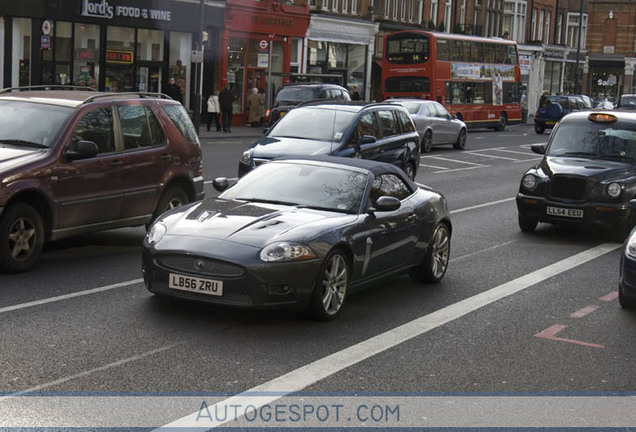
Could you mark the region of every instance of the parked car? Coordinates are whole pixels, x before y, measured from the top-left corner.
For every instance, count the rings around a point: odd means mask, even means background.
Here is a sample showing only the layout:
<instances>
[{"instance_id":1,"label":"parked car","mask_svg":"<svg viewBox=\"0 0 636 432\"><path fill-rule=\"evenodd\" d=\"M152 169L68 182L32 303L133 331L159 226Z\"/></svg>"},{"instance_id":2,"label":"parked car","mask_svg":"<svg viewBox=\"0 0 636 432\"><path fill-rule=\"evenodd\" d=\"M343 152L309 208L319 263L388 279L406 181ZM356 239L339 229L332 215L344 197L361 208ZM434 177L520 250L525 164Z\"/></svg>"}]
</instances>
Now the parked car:
<instances>
[{"instance_id":1,"label":"parked car","mask_svg":"<svg viewBox=\"0 0 636 432\"><path fill-rule=\"evenodd\" d=\"M278 91L272 108L266 112L266 123L270 126L298 105L302 103L314 100L328 100L347 101L351 100L348 90L340 85L328 83L293 83L283 85Z\"/></svg>"},{"instance_id":2,"label":"parked car","mask_svg":"<svg viewBox=\"0 0 636 432\"><path fill-rule=\"evenodd\" d=\"M636 94L623 94L620 98L616 108L622 110L636 110Z\"/></svg>"},{"instance_id":3,"label":"parked car","mask_svg":"<svg viewBox=\"0 0 636 432\"><path fill-rule=\"evenodd\" d=\"M535 124L535 132L538 134L543 134L547 128L551 129L557 124L559 120L569 113L592 108L591 100L587 101L583 99L580 95L542 95L539 102L539 107L535 114L534 122ZM590 98L586 96L588 100Z\"/></svg>"},{"instance_id":4,"label":"parked car","mask_svg":"<svg viewBox=\"0 0 636 432\"><path fill-rule=\"evenodd\" d=\"M628 309L636 308L636 226L631 232L624 244L620 264L619 289L619 303L623 308ZM631 210L636 212L636 199L632 199L628 204Z\"/></svg>"},{"instance_id":5,"label":"parked car","mask_svg":"<svg viewBox=\"0 0 636 432\"><path fill-rule=\"evenodd\" d=\"M419 138L413 122L404 107L396 104L382 103L371 104L341 103L334 101L320 101L298 107L282 118L263 136L244 152L239 162L238 171L239 177L260 165L278 157L289 156L328 155L378 160L400 166L412 180L419 166Z\"/></svg>"},{"instance_id":6,"label":"parked car","mask_svg":"<svg viewBox=\"0 0 636 432\"><path fill-rule=\"evenodd\" d=\"M223 192L218 198L212 198L167 212L156 221L143 242L143 276L147 289L154 293L221 305L249 308L282 307L306 311L319 320L331 320L338 316L348 295L368 283L407 272L417 281L435 283L441 281L448 267L452 226L445 198L432 190L417 187L398 167L382 162L334 157L317 157L302 159L281 159L262 166L242 178L228 190L228 179L215 179L214 187Z\"/></svg>"},{"instance_id":7,"label":"parked car","mask_svg":"<svg viewBox=\"0 0 636 432\"><path fill-rule=\"evenodd\" d=\"M552 133L547 144L536 144L532 146L532 151L545 155L540 163L527 171L522 178L518 194L516 198L520 229L525 232L533 232L539 222L609 228L622 241L636 221L635 214L626 204L636 197L636 113L613 111L571 113L563 118Z\"/></svg>"},{"instance_id":8,"label":"parked car","mask_svg":"<svg viewBox=\"0 0 636 432\"><path fill-rule=\"evenodd\" d=\"M464 150L467 137L467 131L466 124L447 111L444 106L437 102L429 100L407 99L389 99L387 102L400 104L406 108L414 122L418 133L420 137L420 152L430 152L432 146L441 145L452 145L455 150Z\"/></svg>"},{"instance_id":9,"label":"parked car","mask_svg":"<svg viewBox=\"0 0 636 432\"><path fill-rule=\"evenodd\" d=\"M139 93L105 93L71 90L37 88L5 89L0 94L0 272L21 272L30 269L36 263L45 242L92 231L148 224L167 209L203 198L202 155L196 132L183 106L164 95Z\"/></svg>"}]
</instances>

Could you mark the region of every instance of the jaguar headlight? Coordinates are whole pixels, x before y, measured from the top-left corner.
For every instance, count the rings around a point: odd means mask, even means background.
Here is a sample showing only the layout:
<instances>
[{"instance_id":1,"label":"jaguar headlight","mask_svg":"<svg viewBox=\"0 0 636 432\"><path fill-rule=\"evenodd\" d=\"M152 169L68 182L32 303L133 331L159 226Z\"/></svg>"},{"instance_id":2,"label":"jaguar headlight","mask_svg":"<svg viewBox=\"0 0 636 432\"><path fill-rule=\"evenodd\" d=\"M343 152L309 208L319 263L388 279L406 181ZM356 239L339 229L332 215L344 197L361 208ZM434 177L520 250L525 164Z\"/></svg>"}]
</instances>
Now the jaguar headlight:
<instances>
[{"instance_id":1,"label":"jaguar headlight","mask_svg":"<svg viewBox=\"0 0 636 432\"><path fill-rule=\"evenodd\" d=\"M536 185L537 181L536 177L532 174L526 174L522 179L522 185L525 189L532 190Z\"/></svg>"},{"instance_id":2,"label":"jaguar headlight","mask_svg":"<svg viewBox=\"0 0 636 432\"><path fill-rule=\"evenodd\" d=\"M617 198L621 193L622 188L620 184L613 182L615 183L610 183L607 187L607 193L610 197L615 198Z\"/></svg>"},{"instance_id":3,"label":"jaguar headlight","mask_svg":"<svg viewBox=\"0 0 636 432\"><path fill-rule=\"evenodd\" d=\"M153 245L159 242L164 236L167 230L167 228L164 224L160 223L155 223L150 229L147 235L146 239L149 244Z\"/></svg>"},{"instance_id":4,"label":"jaguar headlight","mask_svg":"<svg viewBox=\"0 0 636 432\"><path fill-rule=\"evenodd\" d=\"M287 261L304 260L316 258L316 256L312 249L305 245L291 242L277 242L267 246L260 252L260 260L267 262L278 262Z\"/></svg>"}]
</instances>

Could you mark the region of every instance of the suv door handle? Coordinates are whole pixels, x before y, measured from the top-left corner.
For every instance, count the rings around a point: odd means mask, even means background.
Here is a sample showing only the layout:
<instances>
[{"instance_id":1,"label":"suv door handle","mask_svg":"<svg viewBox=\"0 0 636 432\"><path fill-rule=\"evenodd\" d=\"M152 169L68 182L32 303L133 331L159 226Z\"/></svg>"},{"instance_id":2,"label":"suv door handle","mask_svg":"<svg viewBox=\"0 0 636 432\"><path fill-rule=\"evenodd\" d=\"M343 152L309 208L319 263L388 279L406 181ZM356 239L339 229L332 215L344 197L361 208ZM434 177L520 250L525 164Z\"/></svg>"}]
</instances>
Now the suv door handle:
<instances>
[{"instance_id":1,"label":"suv door handle","mask_svg":"<svg viewBox=\"0 0 636 432\"><path fill-rule=\"evenodd\" d=\"M123 166L123 164L124 164L122 160L113 160L115 161L111 161L110 166L114 167Z\"/></svg>"},{"instance_id":2,"label":"suv door handle","mask_svg":"<svg viewBox=\"0 0 636 432\"><path fill-rule=\"evenodd\" d=\"M168 154L163 154L160 156L161 160L166 161L170 161L172 159L172 155Z\"/></svg>"},{"instance_id":3,"label":"suv door handle","mask_svg":"<svg viewBox=\"0 0 636 432\"><path fill-rule=\"evenodd\" d=\"M411 214L407 217L407 221L409 222L413 222L416 221L418 217L417 216L416 214Z\"/></svg>"}]
</instances>

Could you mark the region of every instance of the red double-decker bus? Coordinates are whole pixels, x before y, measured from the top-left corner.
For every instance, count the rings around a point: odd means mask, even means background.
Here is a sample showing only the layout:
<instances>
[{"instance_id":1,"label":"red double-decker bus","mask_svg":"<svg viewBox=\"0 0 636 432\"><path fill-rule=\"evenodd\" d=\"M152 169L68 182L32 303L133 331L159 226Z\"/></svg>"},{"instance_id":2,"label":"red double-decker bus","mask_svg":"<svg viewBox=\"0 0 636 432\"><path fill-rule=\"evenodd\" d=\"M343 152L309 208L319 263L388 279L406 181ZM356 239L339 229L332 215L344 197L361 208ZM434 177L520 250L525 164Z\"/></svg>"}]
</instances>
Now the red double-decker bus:
<instances>
[{"instance_id":1,"label":"red double-decker bus","mask_svg":"<svg viewBox=\"0 0 636 432\"><path fill-rule=\"evenodd\" d=\"M395 32L386 36L384 42L384 55L382 63L382 98L418 98L435 100L441 103L453 114L464 121L470 128L485 127L503 131L507 124L521 123L521 76L516 42L510 40L415 30Z\"/></svg>"}]
</instances>

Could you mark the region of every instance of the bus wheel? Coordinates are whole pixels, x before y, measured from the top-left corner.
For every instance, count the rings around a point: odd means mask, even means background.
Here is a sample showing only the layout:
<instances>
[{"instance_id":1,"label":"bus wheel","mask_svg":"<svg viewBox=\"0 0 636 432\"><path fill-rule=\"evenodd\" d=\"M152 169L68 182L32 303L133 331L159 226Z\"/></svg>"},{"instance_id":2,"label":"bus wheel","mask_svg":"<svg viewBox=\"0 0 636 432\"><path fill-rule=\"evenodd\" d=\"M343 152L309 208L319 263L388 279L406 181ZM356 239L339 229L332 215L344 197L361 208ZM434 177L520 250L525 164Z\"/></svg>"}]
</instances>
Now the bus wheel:
<instances>
[{"instance_id":1,"label":"bus wheel","mask_svg":"<svg viewBox=\"0 0 636 432\"><path fill-rule=\"evenodd\" d=\"M505 130L507 123L507 117L505 113L503 111L500 115L498 123L496 127L497 132L498 131L502 131Z\"/></svg>"}]
</instances>

